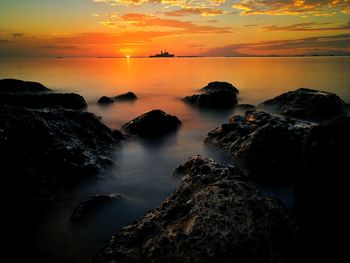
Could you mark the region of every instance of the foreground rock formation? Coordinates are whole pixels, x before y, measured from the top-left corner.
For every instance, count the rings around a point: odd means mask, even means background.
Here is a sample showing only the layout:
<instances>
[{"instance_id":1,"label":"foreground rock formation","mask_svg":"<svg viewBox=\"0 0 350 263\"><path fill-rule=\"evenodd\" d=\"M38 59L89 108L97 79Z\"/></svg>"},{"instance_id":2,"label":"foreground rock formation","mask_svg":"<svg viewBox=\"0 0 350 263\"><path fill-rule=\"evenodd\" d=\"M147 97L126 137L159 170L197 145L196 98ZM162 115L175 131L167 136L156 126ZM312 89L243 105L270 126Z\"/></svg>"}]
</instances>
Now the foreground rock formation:
<instances>
[{"instance_id":1,"label":"foreground rock formation","mask_svg":"<svg viewBox=\"0 0 350 263\"><path fill-rule=\"evenodd\" d=\"M265 109L270 110L279 114L300 118L307 119L327 119L344 113L345 103L342 99L339 98L336 94L322 91L315 90L309 89L301 88L294 91L287 92L272 99L266 101L260 104L259 107L264 110Z\"/></svg>"},{"instance_id":2,"label":"foreground rock formation","mask_svg":"<svg viewBox=\"0 0 350 263\"><path fill-rule=\"evenodd\" d=\"M163 135L176 130L181 125L181 121L175 116L170 115L161 110L153 110L146 113L123 125L122 129L131 134L137 135L143 137L155 137Z\"/></svg>"},{"instance_id":3,"label":"foreground rock formation","mask_svg":"<svg viewBox=\"0 0 350 263\"><path fill-rule=\"evenodd\" d=\"M181 185L176 191L159 206L131 225L122 229L111 240L95 257L93 262L119 262L123 263L134 262L253 262L303 262L302 248L303 244L300 234L300 229L292 214L278 201L264 196L244 182L240 180L240 173L234 168L229 169L222 167L211 160L195 156L177 170L186 173Z\"/></svg>"},{"instance_id":4,"label":"foreground rock formation","mask_svg":"<svg viewBox=\"0 0 350 263\"><path fill-rule=\"evenodd\" d=\"M183 100L187 103L196 106L206 108L227 108L232 107L236 105L238 101L237 98L237 94L240 92L232 84L225 82L210 82L208 85L200 90L203 93L185 97Z\"/></svg>"},{"instance_id":5,"label":"foreground rock formation","mask_svg":"<svg viewBox=\"0 0 350 263\"><path fill-rule=\"evenodd\" d=\"M18 91L16 95L27 100L22 100L16 105L16 100L2 104L0 108L0 160L4 194L9 197L3 207L3 218L8 226L4 237L9 247L8 251L17 250L18 246L22 247L23 255L32 256L28 253L36 253L31 248L31 240L35 230L43 221L51 206L63 191L68 191L76 186L83 179L87 179L113 164L112 159L112 153L123 137L119 131L112 131L101 122L94 114L83 111L63 108L69 101L70 95L60 94L39 94L27 95L27 90L25 94ZM57 96L62 99L58 105L47 99L52 97L55 102ZM37 103L39 97L44 99L39 103L44 102L43 109ZM11 93L3 93L5 97ZM24 84L26 90L28 84ZM20 235L22 241L18 241Z\"/></svg>"},{"instance_id":6,"label":"foreground rock formation","mask_svg":"<svg viewBox=\"0 0 350 263\"><path fill-rule=\"evenodd\" d=\"M247 111L244 116L237 115L230 118L228 123L224 124L208 133L205 142L212 144L222 149L230 151L234 159L246 173L255 178L262 181L270 181L287 182L294 181L300 171L300 155L302 147L301 142L304 134L312 125L309 123L289 118L274 116L264 112L256 111Z\"/></svg>"}]
</instances>

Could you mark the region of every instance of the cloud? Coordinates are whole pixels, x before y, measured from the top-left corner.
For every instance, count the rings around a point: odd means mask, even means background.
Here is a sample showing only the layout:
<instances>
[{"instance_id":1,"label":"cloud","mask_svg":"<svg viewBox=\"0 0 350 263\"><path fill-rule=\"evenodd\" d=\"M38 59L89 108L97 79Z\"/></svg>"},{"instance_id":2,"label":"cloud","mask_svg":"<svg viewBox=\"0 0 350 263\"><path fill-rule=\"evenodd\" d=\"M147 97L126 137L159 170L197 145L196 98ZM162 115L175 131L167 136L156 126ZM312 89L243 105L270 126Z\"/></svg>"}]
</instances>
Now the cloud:
<instances>
[{"instance_id":1,"label":"cloud","mask_svg":"<svg viewBox=\"0 0 350 263\"><path fill-rule=\"evenodd\" d=\"M100 3L102 3L113 6L117 5L132 6L139 6L143 4L162 4L166 6L175 6L184 8L201 7L212 7L219 6L225 3L227 1L225 0L93 0L93 2Z\"/></svg>"},{"instance_id":2,"label":"cloud","mask_svg":"<svg viewBox=\"0 0 350 263\"><path fill-rule=\"evenodd\" d=\"M339 34L340 35L310 37L298 39L281 40L273 41L266 41L255 43L242 43L226 45L209 49L202 55L215 56L241 56L253 54L260 54L262 50L265 55L270 52L277 53L281 55L292 54L306 54L316 50L319 52L327 52L332 55L334 50L334 54L340 54L340 51L344 53L350 53L350 34Z\"/></svg>"},{"instance_id":3,"label":"cloud","mask_svg":"<svg viewBox=\"0 0 350 263\"><path fill-rule=\"evenodd\" d=\"M170 11L164 13L164 15L169 16L179 16L194 15L211 16L215 16L219 15L224 14L224 11L219 9L215 9L206 7L198 7L194 8L186 8Z\"/></svg>"},{"instance_id":4,"label":"cloud","mask_svg":"<svg viewBox=\"0 0 350 263\"><path fill-rule=\"evenodd\" d=\"M345 14L350 14L350 0L286 0L282 1L272 0L241 0L240 2L232 5L232 7L241 10L241 15L255 15L259 14L268 15L308 15L323 16L334 15L337 11Z\"/></svg>"},{"instance_id":5,"label":"cloud","mask_svg":"<svg viewBox=\"0 0 350 263\"><path fill-rule=\"evenodd\" d=\"M267 26L263 27L262 29L266 31L335 31L350 30L350 22L347 23L347 24L334 27L320 27L318 26L322 25L332 24L330 23L326 23L306 22L308 23L291 24L293 25L283 26L275 26L277 25Z\"/></svg>"},{"instance_id":6,"label":"cloud","mask_svg":"<svg viewBox=\"0 0 350 263\"><path fill-rule=\"evenodd\" d=\"M106 21L100 22L105 25L114 27L122 22L127 23L128 26L141 27L145 28L150 27L159 27L167 29L175 29L175 31L167 31L167 34L171 35L174 34L178 35L181 34L223 34L232 32L232 28L228 27L215 26L199 25L193 22L189 21L185 21L174 19L170 19L158 18L152 15L136 13L128 13L118 17L112 16Z\"/></svg>"}]
</instances>

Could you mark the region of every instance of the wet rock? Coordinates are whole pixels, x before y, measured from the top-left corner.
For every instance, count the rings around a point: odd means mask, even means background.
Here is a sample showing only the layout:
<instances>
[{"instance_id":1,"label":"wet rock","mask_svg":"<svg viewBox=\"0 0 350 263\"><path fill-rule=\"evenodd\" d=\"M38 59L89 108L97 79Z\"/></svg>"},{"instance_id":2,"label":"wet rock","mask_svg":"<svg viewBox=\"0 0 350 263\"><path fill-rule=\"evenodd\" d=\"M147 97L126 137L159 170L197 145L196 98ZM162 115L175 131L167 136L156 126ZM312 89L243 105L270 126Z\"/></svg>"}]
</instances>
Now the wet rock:
<instances>
[{"instance_id":1,"label":"wet rock","mask_svg":"<svg viewBox=\"0 0 350 263\"><path fill-rule=\"evenodd\" d=\"M191 172L184 177L180 187L158 207L152 210L133 224L122 229L116 234L112 238L105 247L95 255L93 262L190 262L257 262L303 262L303 243L300 233L300 229L294 217L279 201L264 196L244 182L236 179L240 176L235 174L235 170L228 169L218 166L214 161L197 156L192 158L179 169Z\"/></svg>"},{"instance_id":2,"label":"wet rock","mask_svg":"<svg viewBox=\"0 0 350 263\"><path fill-rule=\"evenodd\" d=\"M347 251L346 246L343 240L347 238L349 217L346 209L343 209L348 206L348 184L344 183L349 174L349 164L348 152L350 148L350 117L339 117L333 120L324 122L317 126L314 126L305 136L303 146L303 162L306 170L303 179L297 184L296 207L296 211L304 224L311 237L312 243L313 258L315 258L315 262L325 262L338 261L346 255Z\"/></svg>"},{"instance_id":3,"label":"wet rock","mask_svg":"<svg viewBox=\"0 0 350 263\"><path fill-rule=\"evenodd\" d=\"M302 144L302 139L305 132L310 128L311 124L307 122L300 121L290 118L274 116L264 112L254 111L247 111L244 116L237 115L230 118L229 122L211 131L205 139L205 142L212 144L222 149L229 150L240 168L244 170L248 175L259 180L269 182L290 182L296 180L299 173L300 165L300 156Z\"/></svg>"},{"instance_id":4,"label":"wet rock","mask_svg":"<svg viewBox=\"0 0 350 263\"><path fill-rule=\"evenodd\" d=\"M132 101L137 100L137 96L132 92L126 92L128 93L118 95L114 97L115 101Z\"/></svg>"},{"instance_id":5,"label":"wet rock","mask_svg":"<svg viewBox=\"0 0 350 263\"><path fill-rule=\"evenodd\" d=\"M143 137L153 137L160 136L178 129L182 122L175 116L170 115L161 110L153 110L146 113L123 125L122 127L126 132Z\"/></svg>"},{"instance_id":6,"label":"wet rock","mask_svg":"<svg viewBox=\"0 0 350 263\"><path fill-rule=\"evenodd\" d=\"M90 218L95 216L103 209L107 206L120 200L123 197L119 194L108 194L110 195L103 194L99 194L101 195L96 195L88 197L79 203L79 204L74 210L70 218L70 222L78 224L82 224L87 222Z\"/></svg>"},{"instance_id":7,"label":"wet rock","mask_svg":"<svg viewBox=\"0 0 350 263\"><path fill-rule=\"evenodd\" d=\"M34 93L47 92L52 91L40 83L35 82L25 81L14 79L1 79L0 82L0 93L4 92L7 93Z\"/></svg>"},{"instance_id":8,"label":"wet rock","mask_svg":"<svg viewBox=\"0 0 350 263\"><path fill-rule=\"evenodd\" d=\"M336 95L337 94L321 91L309 89L301 88L294 91L287 92L272 99L265 101L258 106L262 109L266 109L283 115L306 119L327 119L344 113L345 102Z\"/></svg>"},{"instance_id":9,"label":"wet rock","mask_svg":"<svg viewBox=\"0 0 350 263\"><path fill-rule=\"evenodd\" d=\"M42 223L48 210L62 191L67 191L73 188L84 179L90 178L98 172L112 165L112 151L121 141L120 132L114 132L104 125L94 114L86 112L61 108L55 109L30 109L22 107L0 106L0 159L3 195L12 197L6 201L3 218L12 227L8 238L15 237L14 244L18 245L18 238L20 234L30 238L31 232Z\"/></svg>"},{"instance_id":10,"label":"wet rock","mask_svg":"<svg viewBox=\"0 0 350 263\"><path fill-rule=\"evenodd\" d=\"M250 111L255 110L258 108L256 106L249 104L239 104L235 106L237 107L235 108L245 110L252 110Z\"/></svg>"},{"instance_id":11,"label":"wet rock","mask_svg":"<svg viewBox=\"0 0 350 263\"><path fill-rule=\"evenodd\" d=\"M0 104L5 105L10 105L26 107L33 108L50 108L61 107L69 109L82 109L87 107L87 104L83 97L77 94L73 93L54 93L32 94L18 94L4 93L0 93Z\"/></svg>"},{"instance_id":12,"label":"wet rock","mask_svg":"<svg viewBox=\"0 0 350 263\"><path fill-rule=\"evenodd\" d=\"M98 100L98 104L110 104L114 102L114 100L109 97L105 96L103 96Z\"/></svg>"},{"instance_id":13,"label":"wet rock","mask_svg":"<svg viewBox=\"0 0 350 263\"><path fill-rule=\"evenodd\" d=\"M207 108L227 108L235 106L237 103L237 94L240 92L232 84L225 82L211 82L205 87L200 90L203 93L190 96L188 96L183 99L185 102L195 106Z\"/></svg>"}]
</instances>

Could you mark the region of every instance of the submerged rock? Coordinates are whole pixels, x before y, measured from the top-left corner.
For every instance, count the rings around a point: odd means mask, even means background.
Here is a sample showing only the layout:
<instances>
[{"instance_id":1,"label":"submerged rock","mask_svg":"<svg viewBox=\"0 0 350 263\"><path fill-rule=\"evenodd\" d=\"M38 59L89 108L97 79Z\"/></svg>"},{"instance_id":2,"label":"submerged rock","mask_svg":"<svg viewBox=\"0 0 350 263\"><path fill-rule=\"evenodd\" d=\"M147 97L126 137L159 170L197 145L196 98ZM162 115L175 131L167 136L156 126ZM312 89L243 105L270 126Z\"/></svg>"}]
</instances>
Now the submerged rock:
<instances>
[{"instance_id":1,"label":"submerged rock","mask_svg":"<svg viewBox=\"0 0 350 263\"><path fill-rule=\"evenodd\" d=\"M105 96L103 96L98 100L98 104L110 104L114 102L114 100L109 97Z\"/></svg>"},{"instance_id":2,"label":"submerged rock","mask_svg":"<svg viewBox=\"0 0 350 263\"><path fill-rule=\"evenodd\" d=\"M185 102L195 106L207 108L227 108L235 106L237 103L237 94L240 92L232 84L225 82L210 82L207 86L199 90L204 93L188 96L183 99Z\"/></svg>"},{"instance_id":3,"label":"submerged rock","mask_svg":"<svg viewBox=\"0 0 350 263\"><path fill-rule=\"evenodd\" d=\"M325 119L333 117L344 113L345 102L336 95L337 94L321 91L309 89L301 88L294 91L287 92L272 99L268 100L264 102L259 105L260 108L270 110L283 115L291 116L299 118L310 119Z\"/></svg>"},{"instance_id":4,"label":"submerged rock","mask_svg":"<svg viewBox=\"0 0 350 263\"><path fill-rule=\"evenodd\" d=\"M132 92L126 92L128 93L121 94L114 97L115 101L132 101L137 100L137 96Z\"/></svg>"},{"instance_id":5,"label":"submerged rock","mask_svg":"<svg viewBox=\"0 0 350 263\"><path fill-rule=\"evenodd\" d=\"M70 218L70 222L80 224L82 224L86 222L92 217L97 215L99 211L100 211L108 205L115 202L120 200L123 197L119 194L108 194L110 195L103 194L99 194L101 195L96 195L88 197L79 203L79 204L74 210Z\"/></svg>"},{"instance_id":6,"label":"submerged rock","mask_svg":"<svg viewBox=\"0 0 350 263\"><path fill-rule=\"evenodd\" d=\"M26 107L33 108L50 108L61 107L69 109L82 109L87 107L87 104L83 97L77 94L73 93L53 93L31 94L18 94L4 93L0 93L0 104L5 105L10 105Z\"/></svg>"},{"instance_id":7,"label":"submerged rock","mask_svg":"<svg viewBox=\"0 0 350 263\"><path fill-rule=\"evenodd\" d=\"M307 122L304 122L289 118L273 116L265 112L253 111L249 111L243 116L237 115L230 118L229 122L211 131L205 139L205 142L210 143L222 149L229 150L236 161L243 170L250 176L262 181L286 182L296 180L300 167L300 156L302 145L302 139L305 132L310 128L311 124Z\"/></svg>"},{"instance_id":8,"label":"submerged rock","mask_svg":"<svg viewBox=\"0 0 350 263\"><path fill-rule=\"evenodd\" d=\"M170 115L161 110L153 110L146 113L123 125L122 127L126 132L143 137L153 137L160 136L178 129L182 122L175 116Z\"/></svg>"},{"instance_id":9,"label":"submerged rock","mask_svg":"<svg viewBox=\"0 0 350 263\"><path fill-rule=\"evenodd\" d=\"M191 171L184 178L180 187L158 207L152 210L133 224L122 229L116 234L112 238L104 248L94 256L93 263L108 262L193 262L197 263L212 262L303 262L303 243L300 233L300 229L293 216L279 201L264 196L244 182L237 180L240 176L235 170L228 169L221 167L212 160L194 156L180 170Z\"/></svg>"},{"instance_id":10,"label":"submerged rock","mask_svg":"<svg viewBox=\"0 0 350 263\"><path fill-rule=\"evenodd\" d=\"M52 91L40 83L35 82L18 80L16 79L1 79L0 82L0 93L4 92L9 93L32 93L47 92Z\"/></svg>"}]
</instances>

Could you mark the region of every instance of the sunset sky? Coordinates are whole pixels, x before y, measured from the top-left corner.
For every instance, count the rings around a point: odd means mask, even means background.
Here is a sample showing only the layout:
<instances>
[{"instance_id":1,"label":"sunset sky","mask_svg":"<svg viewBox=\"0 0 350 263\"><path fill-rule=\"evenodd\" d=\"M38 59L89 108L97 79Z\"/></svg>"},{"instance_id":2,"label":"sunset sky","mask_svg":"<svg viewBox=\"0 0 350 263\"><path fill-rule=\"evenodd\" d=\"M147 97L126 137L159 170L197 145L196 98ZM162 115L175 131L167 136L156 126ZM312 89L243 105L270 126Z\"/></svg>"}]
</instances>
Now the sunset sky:
<instances>
[{"instance_id":1,"label":"sunset sky","mask_svg":"<svg viewBox=\"0 0 350 263\"><path fill-rule=\"evenodd\" d=\"M350 55L350 0L287 0L281 1L267 0L98 0L0 0L0 57L54 57L58 56L71 57L120 56L147 56L165 49L178 55L231 56L260 55L280 55L323 54Z\"/></svg>"}]
</instances>

